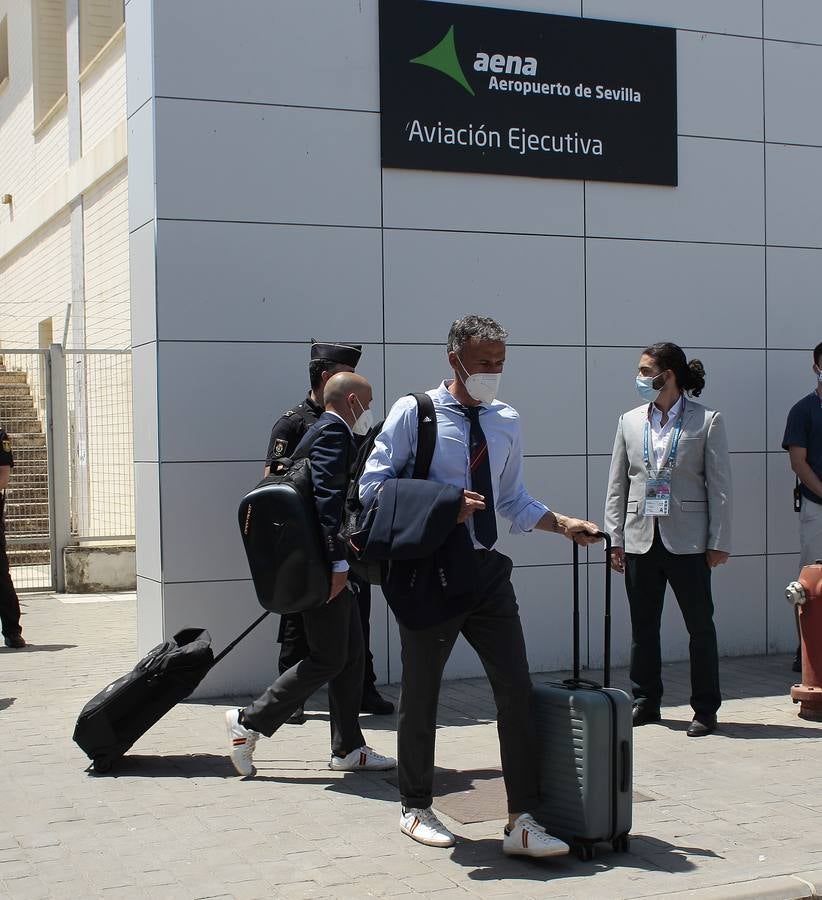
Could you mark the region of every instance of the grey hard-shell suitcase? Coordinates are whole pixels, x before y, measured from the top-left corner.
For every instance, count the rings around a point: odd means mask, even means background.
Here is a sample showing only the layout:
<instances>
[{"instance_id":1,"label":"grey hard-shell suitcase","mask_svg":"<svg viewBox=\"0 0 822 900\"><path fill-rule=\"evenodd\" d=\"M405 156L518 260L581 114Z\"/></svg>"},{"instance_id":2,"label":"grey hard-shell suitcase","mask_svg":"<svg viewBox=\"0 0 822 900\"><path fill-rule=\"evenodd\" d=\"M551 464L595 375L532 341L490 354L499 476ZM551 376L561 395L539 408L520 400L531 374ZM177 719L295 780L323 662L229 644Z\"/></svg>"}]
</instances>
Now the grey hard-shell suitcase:
<instances>
[{"instance_id":1,"label":"grey hard-shell suitcase","mask_svg":"<svg viewBox=\"0 0 822 900\"><path fill-rule=\"evenodd\" d=\"M579 639L579 547L573 544L573 678L560 683L541 684L534 687L537 730L540 749L540 804L535 816L549 833L566 840L583 860L592 860L597 843L609 842L615 851L626 852L629 848L629 834L632 823L632 701L624 691L610 687L610 619L611 593L609 560L611 543L608 535L603 535L606 547L605 582L605 637L603 686L580 678Z\"/></svg>"}]
</instances>

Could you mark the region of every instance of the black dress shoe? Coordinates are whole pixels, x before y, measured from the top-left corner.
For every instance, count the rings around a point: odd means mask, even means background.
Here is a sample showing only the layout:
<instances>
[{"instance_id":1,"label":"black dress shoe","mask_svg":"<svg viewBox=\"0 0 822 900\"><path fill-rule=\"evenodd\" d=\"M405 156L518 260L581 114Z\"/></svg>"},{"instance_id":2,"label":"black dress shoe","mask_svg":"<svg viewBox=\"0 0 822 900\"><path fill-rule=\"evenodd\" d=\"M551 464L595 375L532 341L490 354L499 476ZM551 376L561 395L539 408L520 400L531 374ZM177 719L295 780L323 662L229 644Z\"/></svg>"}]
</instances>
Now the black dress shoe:
<instances>
[{"instance_id":1,"label":"black dress shoe","mask_svg":"<svg viewBox=\"0 0 822 900\"><path fill-rule=\"evenodd\" d=\"M361 711L377 715L391 715L394 711L394 704L380 695L378 691L374 690L363 695L361 703Z\"/></svg>"},{"instance_id":2,"label":"black dress shoe","mask_svg":"<svg viewBox=\"0 0 822 900\"><path fill-rule=\"evenodd\" d=\"M16 635L18 636L6 637L4 639L5 647L13 649L21 649L26 647L27 645L22 635Z\"/></svg>"},{"instance_id":3,"label":"black dress shoe","mask_svg":"<svg viewBox=\"0 0 822 900\"><path fill-rule=\"evenodd\" d=\"M633 723L633 727L643 726L650 723L659 722L661 718L660 708L650 707L640 704L636 704L633 708L632 715Z\"/></svg>"},{"instance_id":4,"label":"black dress shoe","mask_svg":"<svg viewBox=\"0 0 822 900\"><path fill-rule=\"evenodd\" d=\"M716 715L706 715L702 714L694 717L688 728L686 733L688 737L694 737L705 736L714 732L717 726L717 719Z\"/></svg>"},{"instance_id":5,"label":"black dress shoe","mask_svg":"<svg viewBox=\"0 0 822 900\"><path fill-rule=\"evenodd\" d=\"M792 665L792 671L796 673L801 673L802 669L801 648L801 644L797 649Z\"/></svg>"},{"instance_id":6,"label":"black dress shoe","mask_svg":"<svg viewBox=\"0 0 822 900\"><path fill-rule=\"evenodd\" d=\"M305 723L306 719L305 713L303 707L298 707L286 721L286 724L301 725Z\"/></svg>"}]
</instances>

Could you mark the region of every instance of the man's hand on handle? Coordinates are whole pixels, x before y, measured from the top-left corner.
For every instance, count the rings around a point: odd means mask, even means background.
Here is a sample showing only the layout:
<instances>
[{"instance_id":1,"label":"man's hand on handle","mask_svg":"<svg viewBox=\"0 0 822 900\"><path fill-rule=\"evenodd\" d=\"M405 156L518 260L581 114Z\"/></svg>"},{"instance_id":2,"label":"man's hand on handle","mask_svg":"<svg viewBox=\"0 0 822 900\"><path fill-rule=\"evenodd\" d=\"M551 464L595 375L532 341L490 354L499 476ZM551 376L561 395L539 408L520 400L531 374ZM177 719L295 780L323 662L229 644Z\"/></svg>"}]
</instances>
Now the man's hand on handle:
<instances>
[{"instance_id":1,"label":"man's hand on handle","mask_svg":"<svg viewBox=\"0 0 822 900\"><path fill-rule=\"evenodd\" d=\"M591 545L601 540L601 528L593 522L559 514L555 514L556 524L556 531L577 543L583 546Z\"/></svg>"},{"instance_id":2,"label":"man's hand on handle","mask_svg":"<svg viewBox=\"0 0 822 900\"><path fill-rule=\"evenodd\" d=\"M464 523L474 512L485 509L485 504L483 495L469 490L464 490L461 506L457 519L457 523Z\"/></svg>"}]
</instances>

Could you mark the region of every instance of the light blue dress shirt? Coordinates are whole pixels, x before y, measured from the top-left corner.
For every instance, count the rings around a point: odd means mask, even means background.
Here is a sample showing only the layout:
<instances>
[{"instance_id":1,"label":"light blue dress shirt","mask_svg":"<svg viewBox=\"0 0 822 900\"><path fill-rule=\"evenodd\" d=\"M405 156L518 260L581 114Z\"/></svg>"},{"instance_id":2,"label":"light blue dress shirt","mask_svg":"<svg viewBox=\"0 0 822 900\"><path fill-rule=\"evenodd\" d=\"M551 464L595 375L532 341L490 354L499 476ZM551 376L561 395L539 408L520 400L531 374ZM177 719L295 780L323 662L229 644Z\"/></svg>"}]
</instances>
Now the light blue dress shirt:
<instances>
[{"instance_id":1,"label":"light blue dress shirt","mask_svg":"<svg viewBox=\"0 0 822 900\"><path fill-rule=\"evenodd\" d=\"M519 415L514 408L496 399L492 404L480 404L480 421L488 446L495 511L511 522L511 534L531 531L548 510L547 506L531 497L523 483L523 458ZM364 507L370 505L382 481L390 478L411 476L415 460L417 440L417 404L413 396L404 396L393 405L376 440L360 481L359 496ZM451 395L444 381L438 388L427 392L433 401L437 419L437 441L428 479L471 490L471 478L469 468L469 443L470 423L457 400ZM466 521L476 549L483 548L474 535L472 517Z\"/></svg>"}]
</instances>

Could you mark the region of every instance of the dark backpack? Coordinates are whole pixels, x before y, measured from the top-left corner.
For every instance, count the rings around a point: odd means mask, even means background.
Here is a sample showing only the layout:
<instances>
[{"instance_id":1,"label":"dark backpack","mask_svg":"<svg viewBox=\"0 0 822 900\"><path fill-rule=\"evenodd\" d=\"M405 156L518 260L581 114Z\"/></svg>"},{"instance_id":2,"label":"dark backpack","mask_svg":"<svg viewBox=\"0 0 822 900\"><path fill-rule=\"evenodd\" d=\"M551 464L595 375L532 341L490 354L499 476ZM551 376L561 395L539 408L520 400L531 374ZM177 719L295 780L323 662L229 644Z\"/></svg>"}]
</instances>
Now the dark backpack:
<instances>
[{"instance_id":1,"label":"dark backpack","mask_svg":"<svg viewBox=\"0 0 822 900\"><path fill-rule=\"evenodd\" d=\"M320 606L327 601L330 588L330 567L322 536L315 502L309 453L314 440L323 428L315 428L309 440L303 439L291 458L282 458L274 461L271 473L242 499L238 513L239 525L258 601L264 609L278 613L296 613Z\"/></svg>"},{"instance_id":2,"label":"dark backpack","mask_svg":"<svg viewBox=\"0 0 822 900\"><path fill-rule=\"evenodd\" d=\"M383 426L381 422L368 431L359 448L353 467L346 498L342 534L348 548L348 562L354 573L367 582L377 585L381 584L383 575L383 563L369 562L362 558L362 548L365 547L378 500L374 501L368 509L364 510L359 499L359 482L374 446L375 441ZM417 404L418 421L417 430L417 447L412 478L427 479L437 440L436 414L432 399L425 393L411 393Z\"/></svg>"}]
</instances>

